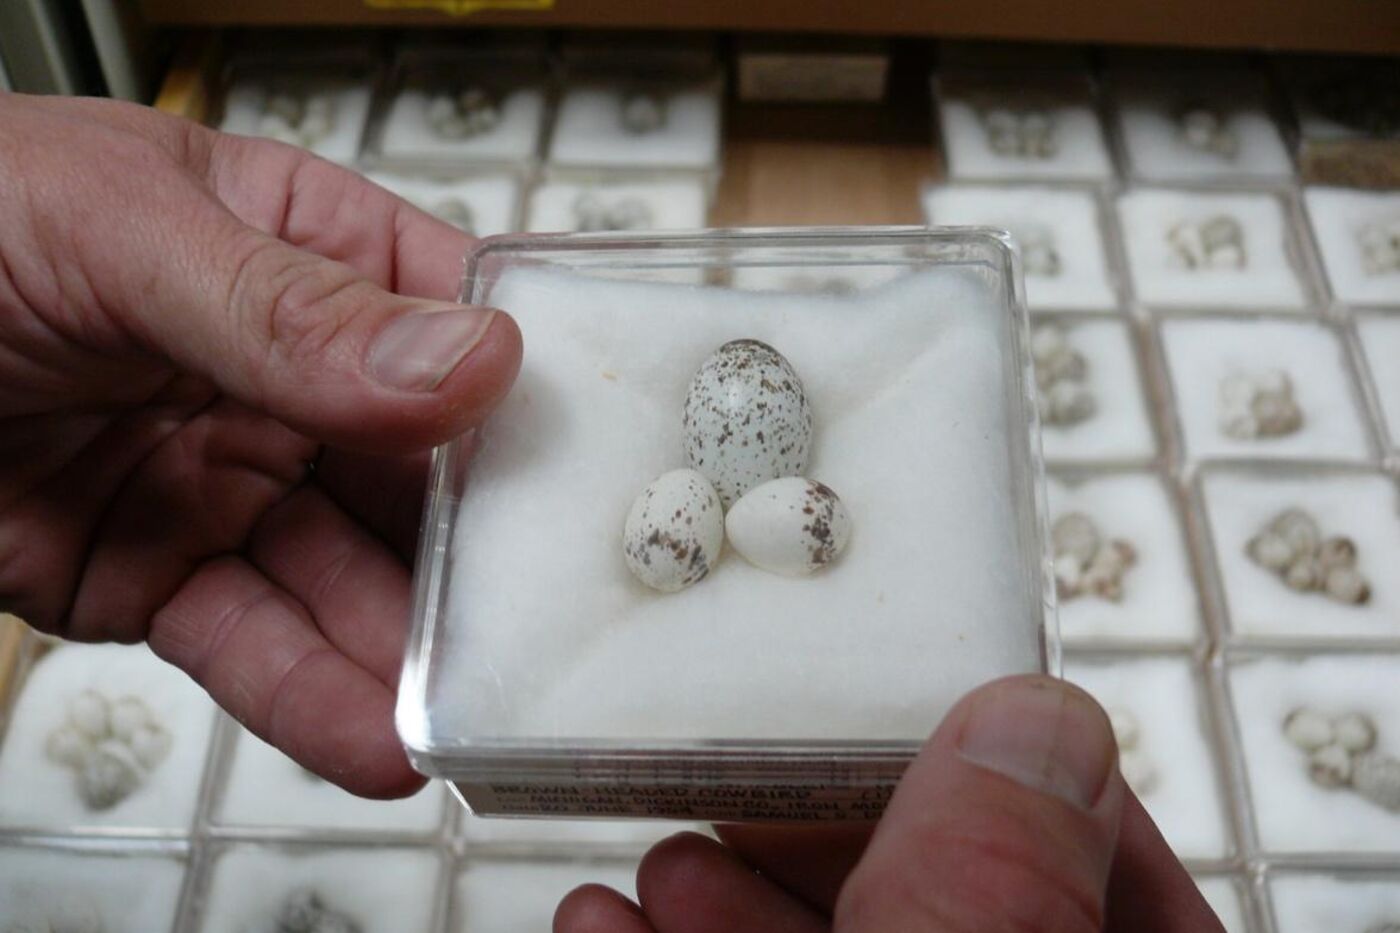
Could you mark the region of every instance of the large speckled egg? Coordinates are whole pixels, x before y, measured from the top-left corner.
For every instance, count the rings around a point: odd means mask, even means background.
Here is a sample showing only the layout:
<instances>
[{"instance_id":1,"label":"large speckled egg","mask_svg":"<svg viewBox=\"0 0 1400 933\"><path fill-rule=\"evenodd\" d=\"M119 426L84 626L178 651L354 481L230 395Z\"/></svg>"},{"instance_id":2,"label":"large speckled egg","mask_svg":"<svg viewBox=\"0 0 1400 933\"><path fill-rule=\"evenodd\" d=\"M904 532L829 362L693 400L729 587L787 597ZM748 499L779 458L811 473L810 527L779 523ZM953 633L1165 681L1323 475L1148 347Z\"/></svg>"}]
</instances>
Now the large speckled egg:
<instances>
[{"instance_id":1,"label":"large speckled egg","mask_svg":"<svg viewBox=\"0 0 1400 933\"><path fill-rule=\"evenodd\" d=\"M745 339L724 344L702 364L688 387L683 414L685 452L688 465L708 478L727 508L755 486L776 478L801 474L807 466L812 441L813 421L804 387L788 360L772 347L760 341Z\"/></svg>"},{"instance_id":2,"label":"large speckled egg","mask_svg":"<svg viewBox=\"0 0 1400 933\"><path fill-rule=\"evenodd\" d=\"M678 469L664 474L646 487L633 503L625 522L623 540L624 555L629 568L642 583L664 592L676 592L702 580L721 556L724 536L723 510L717 493L705 477L694 470Z\"/></svg>"},{"instance_id":3,"label":"large speckled egg","mask_svg":"<svg viewBox=\"0 0 1400 933\"><path fill-rule=\"evenodd\" d=\"M726 529L730 545L749 562L762 569L784 575L799 576L813 573L835 560L850 541L851 520L838 496L823 484L801 477L784 477L761 484L748 492L733 505L726 518Z\"/></svg>"}]
</instances>

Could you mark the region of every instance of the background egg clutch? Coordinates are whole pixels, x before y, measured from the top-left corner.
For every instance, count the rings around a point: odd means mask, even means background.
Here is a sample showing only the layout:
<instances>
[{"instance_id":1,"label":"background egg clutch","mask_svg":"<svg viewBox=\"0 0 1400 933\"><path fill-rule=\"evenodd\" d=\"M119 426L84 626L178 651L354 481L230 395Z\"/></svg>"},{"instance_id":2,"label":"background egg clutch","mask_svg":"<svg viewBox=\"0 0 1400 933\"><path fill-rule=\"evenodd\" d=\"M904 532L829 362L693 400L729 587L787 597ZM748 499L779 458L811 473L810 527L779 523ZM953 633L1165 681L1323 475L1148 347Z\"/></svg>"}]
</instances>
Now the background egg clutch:
<instances>
[{"instance_id":1,"label":"background egg clutch","mask_svg":"<svg viewBox=\"0 0 1400 933\"><path fill-rule=\"evenodd\" d=\"M704 579L719 558L726 534L733 549L758 568L795 577L817 571L837 558L849 542L851 520L835 491L804 476L812 447L814 419L803 383L783 354L761 341L744 339L727 342L704 361L689 384L682 411L686 468L670 471L648 485L631 506L624 525L623 554L632 573L647 586L665 592L676 592Z\"/></svg>"}]
</instances>

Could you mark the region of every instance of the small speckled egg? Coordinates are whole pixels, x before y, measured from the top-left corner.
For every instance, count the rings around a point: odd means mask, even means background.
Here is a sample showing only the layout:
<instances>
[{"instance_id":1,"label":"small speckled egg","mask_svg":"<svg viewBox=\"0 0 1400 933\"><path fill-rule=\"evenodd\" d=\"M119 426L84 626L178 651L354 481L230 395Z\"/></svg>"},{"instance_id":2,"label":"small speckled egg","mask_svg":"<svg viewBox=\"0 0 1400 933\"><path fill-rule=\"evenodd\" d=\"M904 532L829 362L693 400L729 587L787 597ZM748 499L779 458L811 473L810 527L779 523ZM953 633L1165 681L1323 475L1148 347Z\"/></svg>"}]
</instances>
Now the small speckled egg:
<instances>
[{"instance_id":1,"label":"small speckled egg","mask_svg":"<svg viewBox=\"0 0 1400 933\"><path fill-rule=\"evenodd\" d=\"M809 574L829 564L843 551L849 541L851 522L845 507L835 493L823 484L801 477L784 477L761 484L748 492L733 505L726 518L725 524L730 545L753 565L774 573L796 576Z\"/></svg>"},{"instance_id":2,"label":"small speckled egg","mask_svg":"<svg viewBox=\"0 0 1400 933\"><path fill-rule=\"evenodd\" d=\"M806 469L812 441L813 419L804 388L789 362L777 350L760 341L744 339L724 344L702 364L688 387L683 414L687 465L709 478L727 508L755 486L778 477L799 475Z\"/></svg>"},{"instance_id":3,"label":"small speckled egg","mask_svg":"<svg viewBox=\"0 0 1400 933\"><path fill-rule=\"evenodd\" d=\"M716 491L703 475L693 470L679 469L664 474L644 489L632 505L625 522L623 540L624 555L629 568L642 583L664 592L676 592L702 580L717 561L722 551L724 535L723 511Z\"/></svg>"}]
</instances>

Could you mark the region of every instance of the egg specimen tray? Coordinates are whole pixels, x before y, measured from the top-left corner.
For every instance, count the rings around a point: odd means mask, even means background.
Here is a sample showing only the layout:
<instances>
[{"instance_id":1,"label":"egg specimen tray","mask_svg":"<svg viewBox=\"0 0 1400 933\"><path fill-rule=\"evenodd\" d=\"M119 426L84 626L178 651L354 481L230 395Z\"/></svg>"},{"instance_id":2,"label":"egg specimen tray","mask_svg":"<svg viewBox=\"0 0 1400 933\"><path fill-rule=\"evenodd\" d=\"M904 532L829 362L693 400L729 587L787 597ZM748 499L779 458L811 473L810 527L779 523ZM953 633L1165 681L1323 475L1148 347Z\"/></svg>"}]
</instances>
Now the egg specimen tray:
<instances>
[{"instance_id":1,"label":"egg specimen tray","mask_svg":"<svg viewBox=\"0 0 1400 933\"><path fill-rule=\"evenodd\" d=\"M929 151L901 142L894 164L919 160L934 183L925 212L931 222L1011 227L1019 237L1034 328L1055 326L1084 360L1097 414L1078 423L1045 426L1050 523L1075 512L1094 521L1105 555L1128 543L1135 559L1114 577L1070 555L1067 594L1058 600L1067 675L1138 727L1127 751L1146 806L1231 933L1363 930L1400 918L1400 816L1365 798L1355 784L1326 788L1310 778L1310 758L1283 731L1288 714L1306 707L1332 718L1363 711L1376 718L1382 755L1400 752L1400 613L1396 601L1400 486L1400 273L1384 235L1397 214L1397 192L1305 187L1292 165L1281 175L1251 157L1241 125L1237 158L1195 158L1212 171L1150 183L1120 68L1065 64L1089 77L1094 129L1082 141L1107 141L1110 164L1096 181L1031 180L1045 173L941 170L955 144L937 129ZM292 886L286 860L352 848L381 854L342 881L379 893L406 845L441 854L448 868L437 881L438 916L418 927L408 919L419 893L404 886L386 905L410 901L391 928L469 933L548 926L558 894L583 881L605 881L630 894L636 859L651 841L700 823L477 819L454 805L426 833L397 814L378 830L337 808L338 829L311 827L321 810L239 821L230 807L251 736L222 715L207 760L181 777L202 787L192 823L93 828L84 818L44 829L0 825L0 924L26 921L22 892L41 876L56 895L79 890L122 909L175 910L140 857L153 852L185 882L177 931L202 930L228 848L260 851L276 898ZM1133 227L1121 195L1165 190L1278 196L1286 225L1285 250L1307 306L1262 312L1261 286L1279 283L1252 264L1240 273L1230 306L1163 307L1129 267L1131 240L1160 233ZM764 224L849 214L896 221L916 215L912 183L871 140L833 164L821 147L756 145L748 118L725 125L725 182L710 220ZM1366 606L1349 605L1318 591L1294 591L1279 574L1250 562L1245 544L1289 506L1313 513L1323 535L1350 535L1373 593ZM653 254L653 262L617 274L767 290L853 291L885 276L879 265L683 262ZM1289 371L1304 419L1294 434L1238 442L1217 429L1220 364ZM511 229L566 229L574 200L598 178L544 180L542 158L521 160L506 214ZM657 228L706 226L705 181L628 169L595 190L645 195ZM1284 56L1230 56L1269 84L1268 118L1287 148L1322 131L1303 99L1285 100L1277 83ZM0 748L18 745L27 713L9 701L46 689L34 638L25 639L9 690L0 675ZM306 776L273 760L250 792L285 814L305 797ZM851 507L852 538L842 561L864 553L872 514L845 480L835 487ZM1178 62L1167 72L1185 104L1207 102L1216 94L1191 78L1197 66ZM864 663L853 641L881 649L882 631L853 626L852 643L831 646L854 667ZM813 392L830 376L774 336ZM376 104L353 135L372 143L387 108ZM722 337L677 367L677 392ZM0 801L14 798L25 815L26 785L0 781ZM778 650L758 658L771 668L795 663L800 656ZM549 99L572 80L566 70L550 70ZM1093 58L1104 66L1138 51L1099 49ZM42 779L66 792L72 774L55 768ZM760 653L749 637L730 648L736 659ZM809 465L817 479L831 479L824 454ZM294 60L308 64L307 36L297 35ZM332 81L342 69L319 58L319 75ZM878 188L846 183L852 172L882 182ZM635 672L618 666L617 689L626 690ZM465 161L444 181L477 175ZM743 566L726 552L716 575ZM361 145L357 166L370 166L374 147ZM397 85L380 81L376 97L392 97ZM684 465L673 451L656 473ZM324 890L331 906L346 909L336 890ZM489 213L477 199L465 198L480 219ZM71 644L57 654L105 650ZM820 139L833 137L823 108ZM833 416L823 403L817 430ZM555 123L549 105L542 140ZM152 919L139 929L170 930Z\"/></svg>"},{"instance_id":2,"label":"egg specimen tray","mask_svg":"<svg viewBox=\"0 0 1400 933\"><path fill-rule=\"evenodd\" d=\"M520 378L502 407L473 438L436 451L420 553L414 623L399 700L398 727L416 767L454 782L477 813L663 816L694 819L780 819L873 814L933 722L967 689L1000 675L1057 669L1055 625L1043 558L1042 483L1024 307L1013 255L1002 237L985 231L914 228L832 228L662 234L640 239L611 235L520 236L487 240L469 257L463 301L510 309L529 348ZM850 283L840 294L811 290L818 273ZM774 803L767 793L777 785L802 789L797 799Z\"/></svg>"}]
</instances>

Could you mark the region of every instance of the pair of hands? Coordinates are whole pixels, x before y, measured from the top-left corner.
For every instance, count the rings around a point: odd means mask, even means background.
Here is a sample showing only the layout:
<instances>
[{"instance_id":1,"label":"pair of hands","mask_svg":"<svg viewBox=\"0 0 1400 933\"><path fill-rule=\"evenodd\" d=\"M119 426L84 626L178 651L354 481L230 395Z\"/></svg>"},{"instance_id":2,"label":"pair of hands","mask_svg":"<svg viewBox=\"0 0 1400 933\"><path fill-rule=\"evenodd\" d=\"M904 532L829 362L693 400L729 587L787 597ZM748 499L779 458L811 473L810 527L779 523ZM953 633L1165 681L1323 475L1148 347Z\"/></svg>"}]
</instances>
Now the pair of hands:
<instances>
[{"instance_id":1,"label":"pair of hands","mask_svg":"<svg viewBox=\"0 0 1400 933\"><path fill-rule=\"evenodd\" d=\"M0 94L0 487L0 606L43 630L77 640L142 642L193 677L240 722L306 767L359 795L397 797L421 786L394 734L392 710L410 602L410 571L429 447L475 427L507 391L521 363L520 333L506 314L452 304L467 237L349 172L277 143L231 137L130 104ZM642 864L639 907L601 888L583 888L562 903L555 925L562 933L851 930L1128 930L1168 933L1219 929L1191 883L1117 773L1113 740L1102 712L1081 692L1052 680L1020 679L985 687L952 712L905 778L877 831L722 829L726 847L694 835L660 844Z\"/></svg>"}]
</instances>

